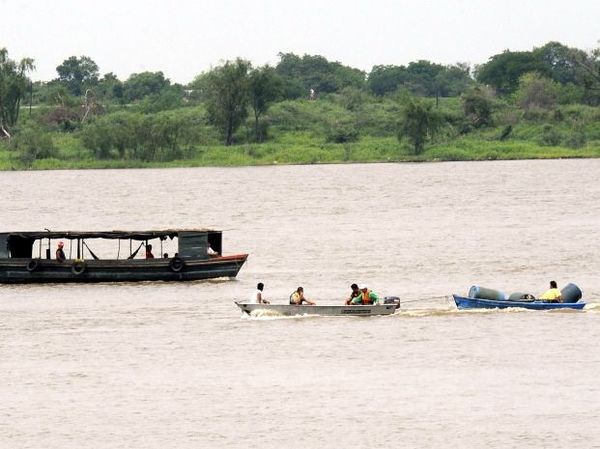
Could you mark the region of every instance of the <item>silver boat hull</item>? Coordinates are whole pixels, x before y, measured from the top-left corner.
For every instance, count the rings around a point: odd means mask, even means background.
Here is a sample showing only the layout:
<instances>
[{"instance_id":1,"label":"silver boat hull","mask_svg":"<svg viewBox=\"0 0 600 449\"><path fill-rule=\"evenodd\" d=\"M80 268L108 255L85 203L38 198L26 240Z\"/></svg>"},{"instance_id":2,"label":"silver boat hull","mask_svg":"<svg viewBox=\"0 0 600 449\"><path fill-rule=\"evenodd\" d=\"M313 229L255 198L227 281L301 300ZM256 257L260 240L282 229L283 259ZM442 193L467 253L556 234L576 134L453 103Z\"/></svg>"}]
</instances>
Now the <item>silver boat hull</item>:
<instances>
[{"instance_id":1,"label":"silver boat hull","mask_svg":"<svg viewBox=\"0 0 600 449\"><path fill-rule=\"evenodd\" d=\"M235 304L246 314L254 316L297 316L308 315L331 316L367 316L390 315L394 313L398 308L397 304L357 305L299 305L277 304L267 304L245 303L236 301Z\"/></svg>"}]
</instances>

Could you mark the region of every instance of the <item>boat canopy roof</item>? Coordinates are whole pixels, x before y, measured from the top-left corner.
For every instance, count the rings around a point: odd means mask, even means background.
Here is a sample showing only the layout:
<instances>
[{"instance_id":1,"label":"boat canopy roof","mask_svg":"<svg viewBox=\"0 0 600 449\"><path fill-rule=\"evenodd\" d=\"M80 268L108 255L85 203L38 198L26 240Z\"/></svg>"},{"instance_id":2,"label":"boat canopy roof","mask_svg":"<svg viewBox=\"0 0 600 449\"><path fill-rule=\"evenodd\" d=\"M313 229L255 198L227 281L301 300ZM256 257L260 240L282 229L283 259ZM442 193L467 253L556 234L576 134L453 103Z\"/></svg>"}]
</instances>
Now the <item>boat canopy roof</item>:
<instances>
[{"instance_id":1,"label":"boat canopy roof","mask_svg":"<svg viewBox=\"0 0 600 449\"><path fill-rule=\"evenodd\" d=\"M188 234L198 234L221 233L221 231L206 229L168 229L164 230L136 231L121 231L117 230L109 231L40 231L8 232L0 233L0 236L28 239L90 239L94 238L113 239L149 240L158 238L164 240L167 238L173 239L183 233Z\"/></svg>"}]
</instances>

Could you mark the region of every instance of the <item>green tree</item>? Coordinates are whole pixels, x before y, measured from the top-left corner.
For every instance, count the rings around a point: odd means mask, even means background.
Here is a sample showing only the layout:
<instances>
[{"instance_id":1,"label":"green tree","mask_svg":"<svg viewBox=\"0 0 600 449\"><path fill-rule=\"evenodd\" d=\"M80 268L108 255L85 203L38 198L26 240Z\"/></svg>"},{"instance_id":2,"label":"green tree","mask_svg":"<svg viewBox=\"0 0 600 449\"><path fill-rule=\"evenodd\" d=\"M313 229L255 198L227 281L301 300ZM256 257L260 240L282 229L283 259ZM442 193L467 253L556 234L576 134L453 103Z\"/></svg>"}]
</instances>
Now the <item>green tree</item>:
<instances>
[{"instance_id":1,"label":"green tree","mask_svg":"<svg viewBox=\"0 0 600 449\"><path fill-rule=\"evenodd\" d=\"M207 91L208 93L209 73L201 73L195 77L193 81L189 83L187 87L190 91L189 98L195 101L204 101L208 98Z\"/></svg>"},{"instance_id":2,"label":"green tree","mask_svg":"<svg viewBox=\"0 0 600 449\"><path fill-rule=\"evenodd\" d=\"M374 95L381 96L391 93L397 90L399 86L405 84L408 78L408 74L405 66L379 65L373 67L368 76L367 87Z\"/></svg>"},{"instance_id":3,"label":"green tree","mask_svg":"<svg viewBox=\"0 0 600 449\"><path fill-rule=\"evenodd\" d=\"M18 63L10 59L6 48L0 48L0 138L11 137L9 130L18 122L21 101L30 86L30 81L27 76L27 73L34 69L33 59L29 58L24 58Z\"/></svg>"},{"instance_id":4,"label":"green tree","mask_svg":"<svg viewBox=\"0 0 600 449\"><path fill-rule=\"evenodd\" d=\"M132 102L140 100L147 96L160 94L162 90L171 86L170 80L165 78L163 72L159 71L160 72L144 72L136 74L132 74L123 84L123 97L125 101Z\"/></svg>"},{"instance_id":5,"label":"green tree","mask_svg":"<svg viewBox=\"0 0 600 449\"><path fill-rule=\"evenodd\" d=\"M123 84L117 77L114 73L110 72L105 74L99 81L97 87L98 95L105 100L114 101L121 101L123 94Z\"/></svg>"},{"instance_id":6,"label":"green tree","mask_svg":"<svg viewBox=\"0 0 600 449\"><path fill-rule=\"evenodd\" d=\"M584 58L582 57L576 60L578 65L581 67L585 74L583 79L584 93L584 99L586 103L595 106L600 105L600 47L599 47L589 52L590 53Z\"/></svg>"},{"instance_id":7,"label":"green tree","mask_svg":"<svg viewBox=\"0 0 600 449\"><path fill-rule=\"evenodd\" d=\"M438 72L434 79L434 84L436 91L436 96L445 97L454 97L459 96L474 84L474 80L471 78L469 65L465 63L458 63L454 65L445 66L442 70Z\"/></svg>"},{"instance_id":8,"label":"green tree","mask_svg":"<svg viewBox=\"0 0 600 449\"><path fill-rule=\"evenodd\" d=\"M424 150L426 142L432 140L442 124L442 116L433 109L433 104L416 98L410 98L406 104L402 112L400 127L398 134L399 141L406 139L413 145L413 154L417 155L421 154Z\"/></svg>"},{"instance_id":9,"label":"green tree","mask_svg":"<svg viewBox=\"0 0 600 449\"><path fill-rule=\"evenodd\" d=\"M274 71L276 70L268 65L251 71L249 77L249 100L254 114L255 136L257 142L261 142L265 137L259 124L260 118L265 114L272 103L283 97L283 81L279 75Z\"/></svg>"},{"instance_id":10,"label":"green tree","mask_svg":"<svg viewBox=\"0 0 600 449\"><path fill-rule=\"evenodd\" d=\"M99 72L97 64L90 58L86 56L77 57L71 56L55 69L59 75L58 82L66 87L71 94L75 96L81 96L87 89L95 87L98 83Z\"/></svg>"},{"instance_id":11,"label":"green tree","mask_svg":"<svg viewBox=\"0 0 600 449\"><path fill-rule=\"evenodd\" d=\"M492 56L487 63L477 67L476 72L476 79L480 82L492 86L501 94L508 94L512 93L517 89L521 76L530 72L538 72L543 75L547 74L549 70L548 66L542 63L539 57L532 52L513 52L506 50L505 52Z\"/></svg>"},{"instance_id":12,"label":"green tree","mask_svg":"<svg viewBox=\"0 0 600 449\"><path fill-rule=\"evenodd\" d=\"M479 128L491 125L492 123L493 99L492 93L490 89L486 89L480 86L478 86L469 90L462 95L461 99L465 116L472 127Z\"/></svg>"},{"instance_id":13,"label":"green tree","mask_svg":"<svg viewBox=\"0 0 600 449\"><path fill-rule=\"evenodd\" d=\"M558 96L558 90L559 86L554 82L548 78L540 76L538 73L528 73L521 77L518 88L516 92L516 99L519 106L523 109L528 110L534 108L549 109L553 108L556 104Z\"/></svg>"},{"instance_id":14,"label":"green tree","mask_svg":"<svg viewBox=\"0 0 600 449\"><path fill-rule=\"evenodd\" d=\"M338 62L331 62L322 56L316 55L305 55L300 57L292 53L279 53L280 62L276 65L276 72L285 80L286 98L296 98L308 95L310 89L315 89L317 93L331 93L336 92L345 87L363 87L365 83L365 73L360 70L345 66Z\"/></svg>"},{"instance_id":15,"label":"green tree","mask_svg":"<svg viewBox=\"0 0 600 449\"><path fill-rule=\"evenodd\" d=\"M405 83L410 92L414 93L415 95L431 97L439 95L440 87L438 81L440 75L444 70L444 66L425 60L421 60L409 63L406 69L407 78Z\"/></svg>"},{"instance_id":16,"label":"green tree","mask_svg":"<svg viewBox=\"0 0 600 449\"><path fill-rule=\"evenodd\" d=\"M581 62L587 60L588 56L583 50L568 47L558 42L553 41L533 50L533 55L545 66L548 77L562 85L566 85L570 83L577 85L581 85L585 77L585 69L581 66Z\"/></svg>"},{"instance_id":17,"label":"green tree","mask_svg":"<svg viewBox=\"0 0 600 449\"><path fill-rule=\"evenodd\" d=\"M472 82L469 65L460 64L444 66L424 60L409 63L408 67L400 66L374 66L368 77L367 86L373 94L380 96L394 92L402 87L416 95L431 97L443 97L460 95Z\"/></svg>"},{"instance_id":18,"label":"green tree","mask_svg":"<svg viewBox=\"0 0 600 449\"><path fill-rule=\"evenodd\" d=\"M234 141L234 133L247 117L247 110L249 87L249 79L248 74L251 69L251 65L249 61L238 58L234 61L228 61L223 65L215 68L208 73L207 82L207 109L209 121L223 134L226 146L232 145Z\"/></svg>"}]
</instances>

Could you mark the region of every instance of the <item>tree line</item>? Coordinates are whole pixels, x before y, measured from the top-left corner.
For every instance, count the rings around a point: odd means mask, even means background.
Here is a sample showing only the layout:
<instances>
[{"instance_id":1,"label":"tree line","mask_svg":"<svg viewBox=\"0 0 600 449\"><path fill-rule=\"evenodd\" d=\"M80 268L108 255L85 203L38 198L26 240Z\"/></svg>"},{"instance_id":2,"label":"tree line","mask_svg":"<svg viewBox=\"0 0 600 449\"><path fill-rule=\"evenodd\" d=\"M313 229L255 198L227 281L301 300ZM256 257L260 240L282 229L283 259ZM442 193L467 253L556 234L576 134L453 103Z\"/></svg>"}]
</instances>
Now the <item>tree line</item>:
<instances>
[{"instance_id":1,"label":"tree line","mask_svg":"<svg viewBox=\"0 0 600 449\"><path fill-rule=\"evenodd\" d=\"M190 147L204 139L196 130L204 122L212 127L226 145L234 145L241 125L251 122L253 142L262 142L268 139L268 122L265 118L273 104L301 100L324 100L342 96L348 109L366 99L374 104L385 98L397 98L401 104L396 131L400 139L408 139L415 153L423 151L426 143L442 128L449 123L465 132L490 125L495 98L505 99L525 111L548 110L560 104L600 105L600 49L589 51L568 47L556 41L530 51L506 51L490 57L488 61L473 68L463 63L444 65L422 60L403 65L375 65L369 73L328 60L324 56L280 53L277 65L256 67L242 58L225 62L198 76L187 85L172 83L161 71L136 73L121 81L112 71L101 76L97 64L88 56L71 56L56 67L57 77L49 82L31 82L29 76L36 66L30 57L15 62L9 58L7 49L0 49L0 138L5 140L24 135L14 148L48 145L48 139L34 139L34 135L45 130L80 133L81 142L97 158L126 157L148 159L182 157L182 146ZM328 133L333 142L342 142L357 139L355 127L348 123L336 123ZM460 98L463 115L462 120L442 114L436 107L443 98ZM36 121L21 130L18 123L21 111L27 103L43 109ZM201 113L168 113L177 109L201 104ZM54 153L39 151L38 156Z\"/></svg>"}]
</instances>

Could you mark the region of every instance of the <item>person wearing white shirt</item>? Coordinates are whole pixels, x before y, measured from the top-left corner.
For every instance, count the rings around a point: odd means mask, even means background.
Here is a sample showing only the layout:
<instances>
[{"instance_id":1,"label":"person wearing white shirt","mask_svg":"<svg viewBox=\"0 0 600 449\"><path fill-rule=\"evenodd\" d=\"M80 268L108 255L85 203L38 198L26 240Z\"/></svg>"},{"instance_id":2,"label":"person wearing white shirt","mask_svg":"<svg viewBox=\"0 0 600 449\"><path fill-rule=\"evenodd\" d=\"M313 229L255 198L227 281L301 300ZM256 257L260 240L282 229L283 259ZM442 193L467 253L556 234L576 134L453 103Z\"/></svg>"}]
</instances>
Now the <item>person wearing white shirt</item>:
<instances>
[{"instance_id":1,"label":"person wearing white shirt","mask_svg":"<svg viewBox=\"0 0 600 449\"><path fill-rule=\"evenodd\" d=\"M270 302L264 298L263 294L264 284L262 283L258 283L256 292L253 295L250 302L253 303L261 304L262 303L266 304L270 304Z\"/></svg>"}]
</instances>

